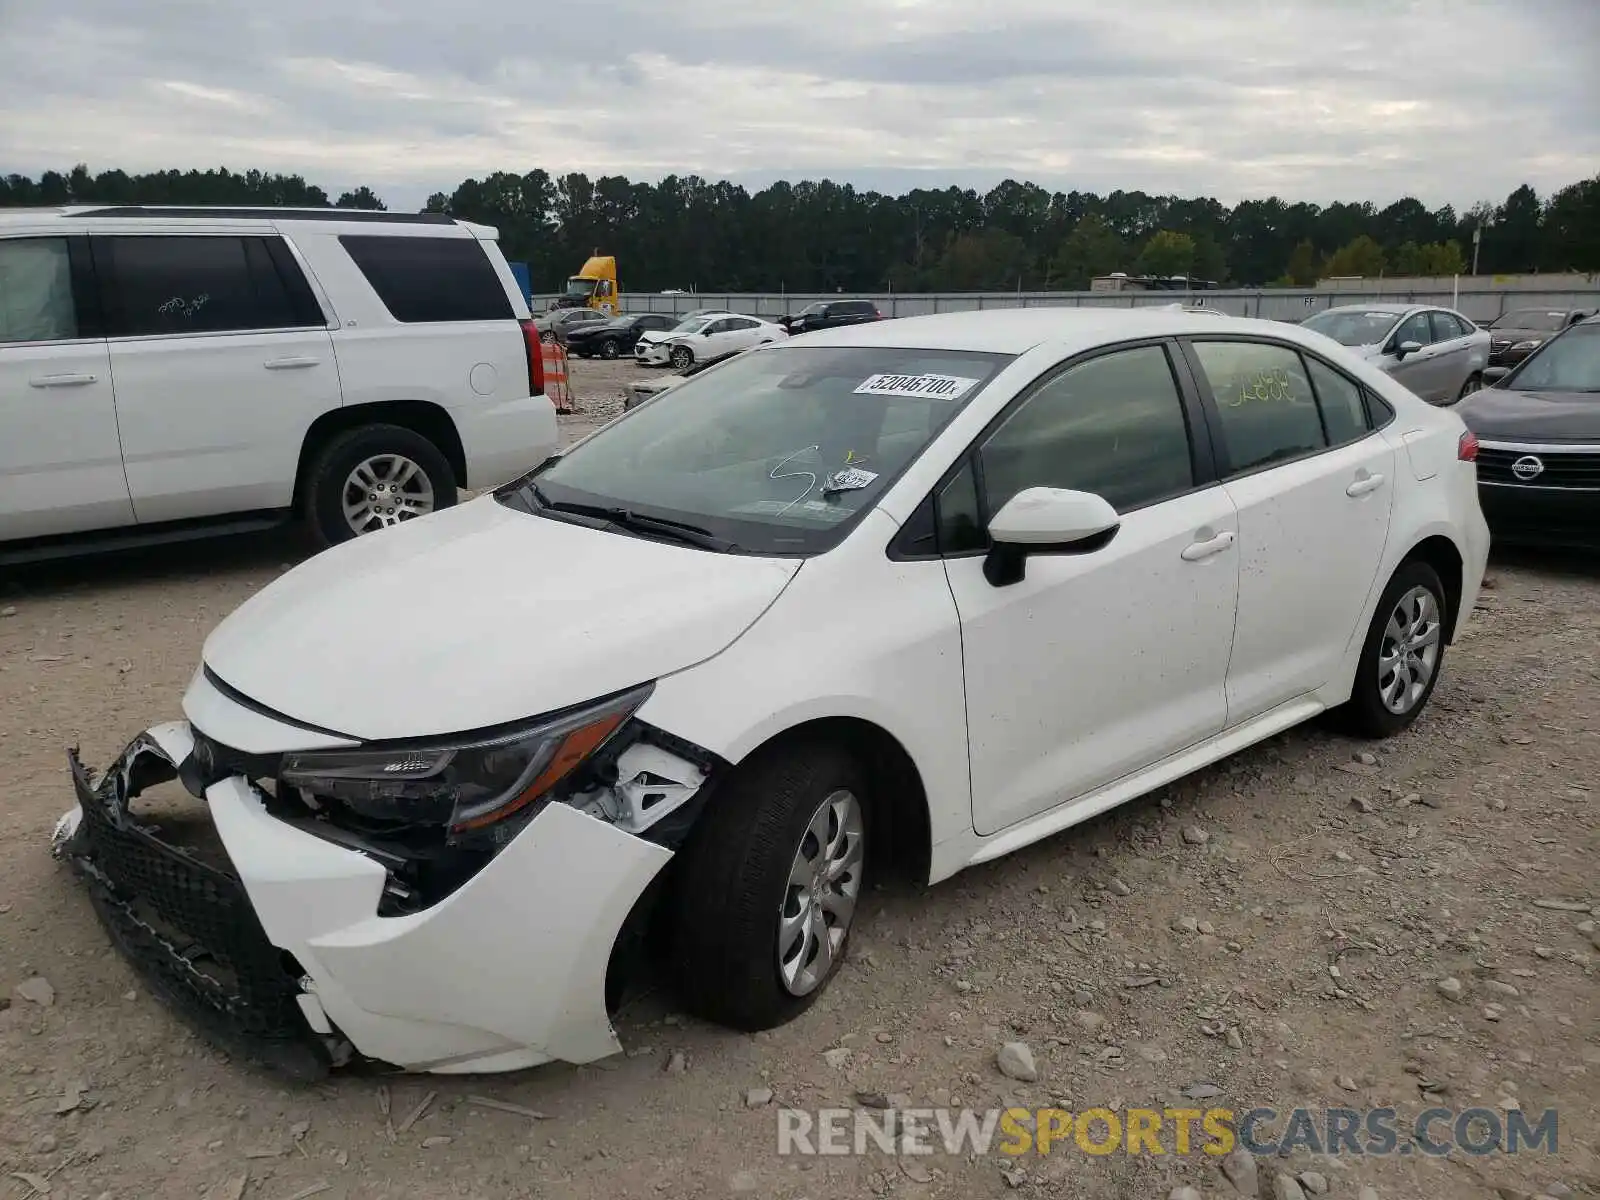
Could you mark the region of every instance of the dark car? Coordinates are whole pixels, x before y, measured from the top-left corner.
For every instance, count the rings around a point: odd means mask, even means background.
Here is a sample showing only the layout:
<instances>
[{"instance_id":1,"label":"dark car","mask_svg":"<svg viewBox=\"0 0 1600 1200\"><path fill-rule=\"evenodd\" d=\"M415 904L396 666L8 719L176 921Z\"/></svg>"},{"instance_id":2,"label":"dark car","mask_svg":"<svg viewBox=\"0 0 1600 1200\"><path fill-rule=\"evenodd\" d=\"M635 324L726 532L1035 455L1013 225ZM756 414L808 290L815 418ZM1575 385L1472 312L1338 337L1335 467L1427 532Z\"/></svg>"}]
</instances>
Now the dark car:
<instances>
[{"instance_id":1,"label":"dark car","mask_svg":"<svg viewBox=\"0 0 1600 1200\"><path fill-rule=\"evenodd\" d=\"M802 309L800 313L782 318L780 322L791 335L823 329L882 320L882 315L873 302L865 300L818 301Z\"/></svg>"},{"instance_id":2,"label":"dark car","mask_svg":"<svg viewBox=\"0 0 1600 1200\"><path fill-rule=\"evenodd\" d=\"M1495 538L1510 543L1600 549L1600 318L1589 318L1551 338L1511 370L1491 368L1485 375L1486 386L1462 402L1456 410L1479 441L1477 463L1480 503Z\"/></svg>"},{"instance_id":3,"label":"dark car","mask_svg":"<svg viewBox=\"0 0 1600 1200\"><path fill-rule=\"evenodd\" d=\"M534 325L544 343L559 342L564 345L568 334L579 326L606 324L612 319L602 312L587 308L565 308L555 310L534 319Z\"/></svg>"},{"instance_id":4,"label":"dark car","mask_svg":"<svg viewBox=\"0 0 1600 1200\"><path fill-rule=\"evenodd\" d=\"M1560 332L1592 314L1579 310L1561 310L1546 308L1523 308L1506 312L1484 326L1491 334L1489 365L1510 367L1523 360L1541 345Z\"/></svg>"},{"instance_id":5,"label":"dark car","mask_svg":"<svg viewBox=\"0 0 1600 1200\"><path fill-rule=\"evenodd\" d=\"M588 323L567 328L562 335L568 351L587 358L598 356L605 359L614 359L622 355L631 354L641 335L648 331L662 331L672 327L679 321L675 315L648 313L618 317L602 323Z\"/></svg>"}]
</instances>

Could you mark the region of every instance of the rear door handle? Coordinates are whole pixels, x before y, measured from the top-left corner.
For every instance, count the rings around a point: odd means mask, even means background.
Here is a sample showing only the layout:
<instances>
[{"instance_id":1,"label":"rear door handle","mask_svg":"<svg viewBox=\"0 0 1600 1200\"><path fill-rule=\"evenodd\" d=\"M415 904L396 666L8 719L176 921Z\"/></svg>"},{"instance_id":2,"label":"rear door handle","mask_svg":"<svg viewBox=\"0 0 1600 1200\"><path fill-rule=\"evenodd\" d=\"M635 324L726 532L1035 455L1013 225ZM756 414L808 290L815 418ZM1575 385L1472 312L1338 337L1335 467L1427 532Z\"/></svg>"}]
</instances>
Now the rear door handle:
<instances>
[{"instance_id":1,"label":"rear door handle","mask_svg":"<svg viewBox=\"0 0 1600 1200\"><path fill-rule=\"evenodd\" d=\"M1229 548L1235 540L1235 534L1231 531L1223 531L1208 539L1194 541L1181 552L1181 556L1185 561L1194 562L1204 560Z\"/></svg>"},{"instance_id":2,"label":"rear door handle","mask_svg":"<svg viewBox=\"0 0 1600 1200\"><path fill-rule=\"evenodd\" d=\"M29 379L30 386L37 388L87 386L97 381L97 375L90 373L67 373L39 376L35 376Z\"/></svg>"},{"instance_id":3,"label":"rear door handle","mask_svg":"<svg viewBox=\"0 0 1600 1200\"><path fill-rule=\"evenodd\" d=\"M266 361L264 365L267 370L282 370L308 368L319 365L321 359L311 356L303 356L299 357L289 357Z\"/></svg>"},{"instance_id":4,"label":"rear door handle","mask_svg":"<svg viewBox=\"0 0 1600 1200\"><path fill-rule=\"evenodd\" d=\"M1385 483L1385 475L1374 473L1360 477L1347 486L1346 492L1348 496L1355 497L1363 496L1380 488Z\"/></svg>"}]
</instances>

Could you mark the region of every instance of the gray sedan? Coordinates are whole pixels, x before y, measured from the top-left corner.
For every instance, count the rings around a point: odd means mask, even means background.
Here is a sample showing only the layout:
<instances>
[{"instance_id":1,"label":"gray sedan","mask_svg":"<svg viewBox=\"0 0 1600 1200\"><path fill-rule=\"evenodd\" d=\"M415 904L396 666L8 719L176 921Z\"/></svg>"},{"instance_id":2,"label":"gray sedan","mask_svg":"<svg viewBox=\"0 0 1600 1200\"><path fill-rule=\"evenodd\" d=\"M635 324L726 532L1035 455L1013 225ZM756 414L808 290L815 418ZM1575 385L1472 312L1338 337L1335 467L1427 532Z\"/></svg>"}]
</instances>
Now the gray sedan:
<instances>
[{"instance_id":1,"label":"gray sedan","mask_svg":"<svg viewBox=\"0 0 1600 1200\"><path fill-rule=\"evenodd\" d=\"M1360 353L1426 401L1440 405L1451 405L1480 388L1490 349L1491 335L1457 312L1433 306L1377 303L1334 307L1305 319L1303 327L1323 334Z\"/></svg>"}]
</instances>

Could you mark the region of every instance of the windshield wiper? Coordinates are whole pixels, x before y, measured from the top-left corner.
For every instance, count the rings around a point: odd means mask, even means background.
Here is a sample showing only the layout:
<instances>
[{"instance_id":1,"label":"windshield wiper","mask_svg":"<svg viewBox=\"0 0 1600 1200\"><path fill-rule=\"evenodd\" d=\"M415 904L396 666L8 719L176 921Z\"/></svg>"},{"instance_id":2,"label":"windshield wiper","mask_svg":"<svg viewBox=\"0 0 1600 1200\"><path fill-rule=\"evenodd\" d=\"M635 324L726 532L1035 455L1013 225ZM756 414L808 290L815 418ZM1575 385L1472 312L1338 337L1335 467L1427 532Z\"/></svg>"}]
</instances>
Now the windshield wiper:
<instances>
[{"instance_id":1,"label":"windshield wiper","mask_svg":"<svg viewBox=\"0 0 1600 1200\"><path fill-rule=\"evenodd\" d=\"M528 489L540 506L555 512L598 519L632 532L663 537L697 547L725 553L738 548L735 542L718 537L703 527L689 523L637 513L623 506L605 506L562 501L551 501L535 483L530 481Z\"/></svg>"}]
</instances>

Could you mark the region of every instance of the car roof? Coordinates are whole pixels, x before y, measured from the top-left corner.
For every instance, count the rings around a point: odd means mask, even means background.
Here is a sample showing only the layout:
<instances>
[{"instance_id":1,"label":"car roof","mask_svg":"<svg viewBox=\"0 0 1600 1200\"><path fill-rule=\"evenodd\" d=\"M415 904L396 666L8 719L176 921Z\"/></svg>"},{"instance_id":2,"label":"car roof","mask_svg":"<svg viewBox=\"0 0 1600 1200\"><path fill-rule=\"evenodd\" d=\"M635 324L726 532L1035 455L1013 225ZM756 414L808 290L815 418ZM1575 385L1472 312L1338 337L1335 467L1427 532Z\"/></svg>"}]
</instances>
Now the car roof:
<instances>
[{"instance_id":1,"label":"car roof","mask_svg":"<svg viewBox=\"0 0 1600 1200\"><path fill-rule=\"evenodd\" d=\"M83 226L82 232L93 232L96 220L136 221L141 219L182 225L191 222L202 229L206 223L260 223L271 228L286 223L325 223L370 226L427 226L466 230L493 240L498 236L494 227L463 221L444 213L413 213L322 207L103 205L70 205L0 209L0 225L57 222Z\"/></svg>"},{"instance_id":2,"label":"car roof","mask_svg":"<svg viewBox=\"0 0 1600 1200\"><path fill-rule=\"evenodd\" d=\"M1359 312L1385 313L1399 315L1419 311L1426 311L1437 306L1389 302L1374 302L1362 304L1346 304L1331 307L1312 314L1314 316L1328 313Z\"/></svg>"},{"instance_id":3,"label":"car roof","mask_svg":"<svg viewBox=\"0 0 1600 1200\"><path fill-rule=\"evenodd\" d=\"M1018 355L1044 343L1066 344L1069 348L1082 349L1134 338L1226 332L1257 336L1264 335L1320 346L1322 336L1281 322L1181 311L1165 306L1126 308L1058 306L951 312L846 326L805 333L792 344L799 346L873 346L908 349L942 349Z\"/></svg>"}]
</instances>

